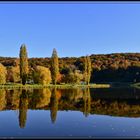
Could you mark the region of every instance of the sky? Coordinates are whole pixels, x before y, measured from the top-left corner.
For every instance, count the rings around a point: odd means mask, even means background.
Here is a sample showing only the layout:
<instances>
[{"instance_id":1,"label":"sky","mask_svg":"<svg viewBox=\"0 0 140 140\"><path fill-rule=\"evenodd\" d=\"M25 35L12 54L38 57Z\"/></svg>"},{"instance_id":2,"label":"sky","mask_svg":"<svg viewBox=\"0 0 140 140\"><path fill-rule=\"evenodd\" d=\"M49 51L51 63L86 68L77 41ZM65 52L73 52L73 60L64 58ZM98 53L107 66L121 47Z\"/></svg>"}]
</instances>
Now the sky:
<instances>
[{"instance_id":1,"label":"sky","mask_svg":"<svg viewBox=\"0 0 140 140\"><path fill-rule=\"evenodd\" d=\"M0 2L0 56L9 57L18 57L21 44L26 44L27 49L28 53L28 57L51 57L53 48L56 48L59 57L77 57L94 54L103 54L132 52L136 52L140 53L140 2L78 2Z\"/></svg>"}]
</instances>

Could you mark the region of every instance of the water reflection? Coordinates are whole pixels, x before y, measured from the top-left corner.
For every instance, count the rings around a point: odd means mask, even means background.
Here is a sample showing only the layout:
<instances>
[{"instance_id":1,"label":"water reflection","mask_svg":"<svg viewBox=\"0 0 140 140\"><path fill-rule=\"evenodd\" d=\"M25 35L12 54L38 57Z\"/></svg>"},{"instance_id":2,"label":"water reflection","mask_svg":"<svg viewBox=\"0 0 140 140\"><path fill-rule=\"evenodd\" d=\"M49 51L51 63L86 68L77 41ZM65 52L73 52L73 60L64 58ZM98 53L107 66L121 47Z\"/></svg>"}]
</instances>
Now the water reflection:
<instances>
[{"instance_id":1,"label":"water reflection","mask_svg":"<svg viewBox=\"0 0 140 140\"><path fill-rule=\"evenodd\" d=\"M51 102L50 106L51 118L52 123L55 123L57 115L58 107L58 94L56 93L58 93L55 87L53 90L52 88Z\"/></svg>"},{"instance_id":2,"label":"water reflection","mask_svg":"<svg viewBox=\"0 0 140 140\"><path fill-rule=\"evenodd\" d=\"M5 109L6 105L6 91L2 89L1 91L0 89L0 110L1 110Z\"/></svg>"},{"instance_id":3,"label":"water reflection","mask_svg":"<svg viewBox=\"0 0 140 140\"><path fill-rule=\"evenodd\" d=\"M20 96L19 109L19 124L20 128L24 128L26 123L27 118L28 104L28 91L24 90L22 90L22 92Z\"/></svg>"},{"instance_id":4,"label":"water reflection","mask_svg":"<svg viewBox=\"0 0 140 140\"><path fill-rule=\"evenodd\" d=\"M89 115L91 107L91 103L90 90L91 89L88 88L84 89L83 95L84 107L84 111L83 112L86 117Z\"/></svg>"},{"instance_id":5,"label":"water reflection","mask_svg":"<svg viewBox=\"0 0 140 140\"><path fill-rule=\"evenodd\" d=\"M25 128L28 115L28 109L35 110L50 110L50 118L52 123L54 124L57 120L58 111L76 110L84 113L82 114L86 117L93 114L101 114L114 116L135 117L140 117L140 96L139 91L130 89L127 91L125 88L124 92L122 89L117 91L118 90L95 90L87 88L79 89L81 88L69 89L60 89L52 88L54 89L43 88L45 89L40 89L20 90L22 89L7 90L1 89L0 92L0 109L1 111L8 110L18 110L19 114L18 113L19 124L20 128Z\"/></svg>"}]
</instances>

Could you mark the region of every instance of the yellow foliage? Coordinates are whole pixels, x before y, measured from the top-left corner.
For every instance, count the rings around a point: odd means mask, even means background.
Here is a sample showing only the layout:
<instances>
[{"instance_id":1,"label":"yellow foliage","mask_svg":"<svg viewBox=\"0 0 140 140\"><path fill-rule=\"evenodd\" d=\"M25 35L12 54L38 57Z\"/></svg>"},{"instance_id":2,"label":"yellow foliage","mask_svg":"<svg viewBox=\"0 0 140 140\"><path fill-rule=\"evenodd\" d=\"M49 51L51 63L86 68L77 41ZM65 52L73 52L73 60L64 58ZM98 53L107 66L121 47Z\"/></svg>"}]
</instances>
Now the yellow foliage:
<instances>
[{"instance_id":1,"label":"yellow foliage","mask_svg":"<svg viewBox=\"0 0 140 140\"><path fill-rule=\"evenodd\" d=\"M49 69L50 68L48 68L41 66L37 66L34 72L34 82L39 84L46 85L50 83L51 81L51 73Z\"/></svg>"},{"instance_id":2,"label":"yellow foliage","mask_svg":"<svg viewBox=\"0 0 140 140\"><path fill-rule=\"evenodd\" d=\"M6 82L6 77L7 71L5 67L0 63L0 84L5 84Z\"/></svg>"},{"instance_id":3,"label":"yellow foliage","mask_svg":"<svg viewBox=\"0 0 140 140\"><path fill-rule=\"evenodd\" d=\"M17 67L13 67L11 68L12 78L14 82L19 82L20 80L20 70L19 66L15 66Z\"/></svg>"}]
</instances>

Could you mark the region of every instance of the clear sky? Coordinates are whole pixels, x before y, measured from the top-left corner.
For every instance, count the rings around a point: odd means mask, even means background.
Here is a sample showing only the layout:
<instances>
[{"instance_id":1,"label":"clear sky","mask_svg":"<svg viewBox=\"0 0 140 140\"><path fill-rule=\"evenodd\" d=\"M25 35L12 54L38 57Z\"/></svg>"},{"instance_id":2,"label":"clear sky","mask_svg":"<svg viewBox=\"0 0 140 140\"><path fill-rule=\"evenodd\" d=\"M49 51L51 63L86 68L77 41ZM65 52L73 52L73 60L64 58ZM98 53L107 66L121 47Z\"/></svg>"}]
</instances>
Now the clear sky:
<instances>
[{"instance_id":1,"label":"clear sky","mask_svg":"<svg viewBox=\"0 0 140 140\"><path fill-rule=\"evenodd\" d=\"M53 2L49 3L45 2L41 3L23 3L17 2L4 3L0 2L0 56L19 57L19 50L22 43L26 44L28 51L28 57L50 57L52 53L53 48L56 48L59 57L77 57L87 55L96 54L100 54L128 52L140 52L140 3L136 2L137 3L121 3L111 2L113 3L101 2L90 2L82 3L78 2L74 3L66 2L57 3Z\"/></svg>"}]
</instances>

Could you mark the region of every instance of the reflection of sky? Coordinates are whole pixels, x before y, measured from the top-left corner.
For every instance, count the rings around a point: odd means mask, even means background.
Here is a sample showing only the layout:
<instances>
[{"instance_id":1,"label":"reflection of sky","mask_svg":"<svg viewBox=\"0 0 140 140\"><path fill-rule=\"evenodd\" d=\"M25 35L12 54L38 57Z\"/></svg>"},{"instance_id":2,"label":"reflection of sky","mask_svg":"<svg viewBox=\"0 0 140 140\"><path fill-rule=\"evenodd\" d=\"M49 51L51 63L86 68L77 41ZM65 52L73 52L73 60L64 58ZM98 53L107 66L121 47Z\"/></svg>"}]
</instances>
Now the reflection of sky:
<instances>
[{"instance_id":1,"label":"reflection of sky","mask_svg":"<svg viewBox=\"0 0 140 140\"><path fill-rule=\"evenodd\" d=\"M90 115L87 117L84 116L82 112L74 111L59 111L57 112L57 116L56 123L52 124L50 116L50 111L36 110L28 110L27 115L26 127L24 129L20 129L19 127L18 120L18 116L15 111L1 111L0 114L0 136L53 136L82 136L82 137L86 136L105 137L126 136L131 137L140 136L140 118L131 118L119 117L115 117L104 115Z\"/></svg>"}]
</instances>

